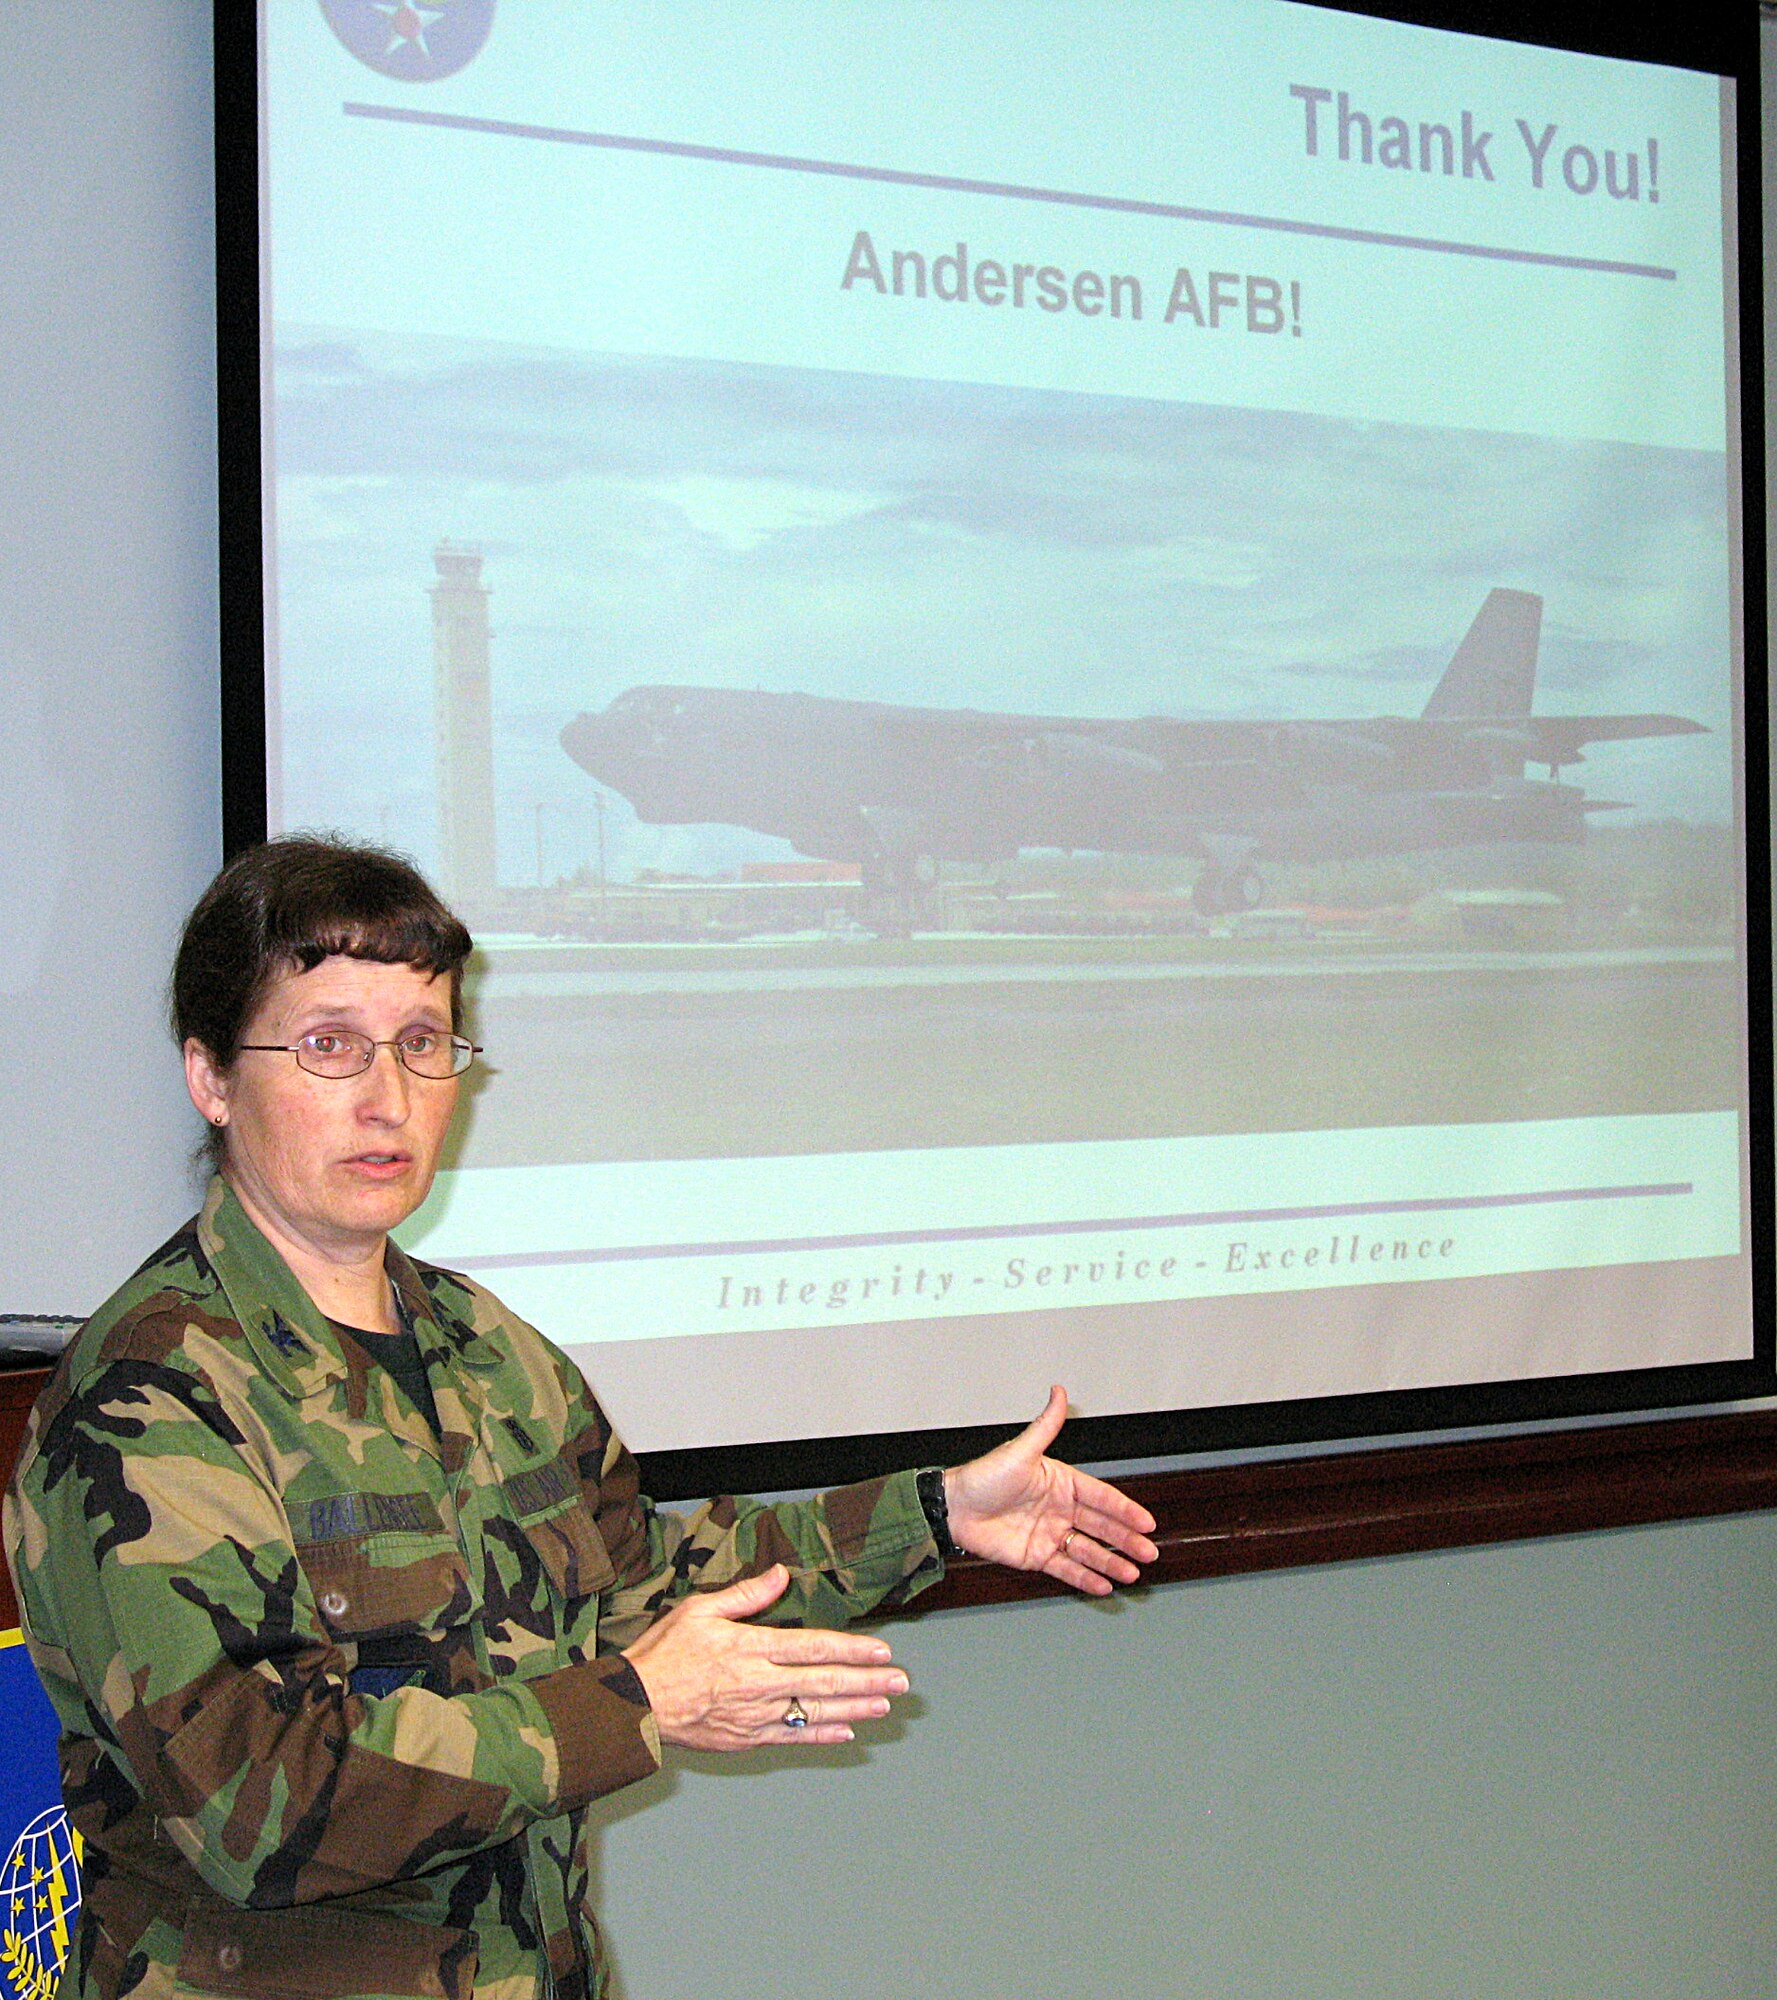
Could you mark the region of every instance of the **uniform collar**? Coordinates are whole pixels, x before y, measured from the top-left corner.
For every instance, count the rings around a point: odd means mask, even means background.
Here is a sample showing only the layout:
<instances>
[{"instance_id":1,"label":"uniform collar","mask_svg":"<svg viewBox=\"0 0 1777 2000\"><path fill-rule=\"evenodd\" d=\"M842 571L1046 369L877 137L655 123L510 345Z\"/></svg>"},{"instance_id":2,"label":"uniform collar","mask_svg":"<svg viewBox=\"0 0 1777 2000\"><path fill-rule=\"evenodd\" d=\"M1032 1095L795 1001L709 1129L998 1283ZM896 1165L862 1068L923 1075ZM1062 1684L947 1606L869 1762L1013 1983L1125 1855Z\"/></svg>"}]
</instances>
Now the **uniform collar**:
<instances>
[{"instance_id":1,"label":"uniform collar","mask_svg":"<svg viewBox=\"0 0 1777 2000\"><path fill-rule=\"evenodd\" d=\"M210 1184L198 1222L199 1237L262 1374L294 1400L320 1394L347 1376L349 1369L336 1332L278 1252L255 1225L225 1180L217 1175ZM479 1371L497 1369L503 1352L497 1343L483 1336L468 1319L437 1310L414 1262L391 1239L386 1246L385 1265L421 1349L444 1346L452 1364Z\"/></svg>"},{"instance_id":2,"label":"uniform collar","mask_svg":"<svg viewBox=\"0 0 1777 2000\"><path fill-rule=\"evenodd\" d=\"M411 1328L422 1355L442 1347L447 1365L427 1369L440 1428L436 1445L447 1471L454 1474L465 1464L482 1430L488 1407L488 1375L499 1366L503 1354L498 1344L482 1336L468 1318L443 1308L434 1299L413 1262L391 1238L386 1245L385 1262L403 1317ZM434 1449L431 1440L422 1440L427 1450Z\"/></svg>"},{"instance_id":3,"label":"uniform collar","mask_svg":"<svg viewBox=\"0 0 1777 2000\"><path fill-rule=\"evenodd\" d=\"M198 1221L199 1241L214 1270L263 1376L293 1399L321 1394L349 1372L337 1335L271 1243L259 1231L225 1180L219 1175L211 1181Z\"/></svg>"},{"instance_id":4,"label":"uniform collar","mask_svg":"<svg viewBox=\"0 0 1777 2000\"><path fill-rule=\"evenodd\" d=\"M467 1316L441 1309L424 1282L417 1265L391 1237L386 1246L385 1265L404 1312L422 1348L441 1343L452 1361L479 1371L499 1367L504 1349L484 1336Z\"/></svg>"}]
</instances>

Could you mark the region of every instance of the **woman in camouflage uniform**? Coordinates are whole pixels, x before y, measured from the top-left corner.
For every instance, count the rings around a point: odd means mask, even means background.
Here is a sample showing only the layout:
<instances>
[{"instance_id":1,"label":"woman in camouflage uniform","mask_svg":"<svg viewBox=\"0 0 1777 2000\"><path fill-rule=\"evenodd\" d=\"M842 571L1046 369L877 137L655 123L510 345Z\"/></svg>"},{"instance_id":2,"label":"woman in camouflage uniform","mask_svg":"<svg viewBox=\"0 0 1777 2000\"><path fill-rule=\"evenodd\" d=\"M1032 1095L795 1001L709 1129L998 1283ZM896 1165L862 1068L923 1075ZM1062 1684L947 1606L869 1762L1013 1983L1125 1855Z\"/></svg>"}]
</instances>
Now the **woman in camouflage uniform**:
<instances>
[{"instance_id":1,"label":"woman in camouflage uniform","mask_svg":"<svg viewBox=\"0 0 1777 2000\"><path fill-rule=\"evenodd\" d=\"M7 1501L6 1537L33 1659L59 1715L65 1803L83 1843L83 1907L66 1991L97 2000L196 1992L232 1999L592 2000L603 1990L585 1821L590 1801L653 1772L665 1742L710 1749L842 1742L907 1686L881 1639L835 1629L922 1589L953 1544L1102 1594L1154 1555L1149 1516L1113 1489L1044 1456L1066 1410L1061 1392L1022 1437L965 1467L875 1480L793 1506L720 1499L685 1522L640 1495L635 1465L571 1362L476 1284L406 1258L388 1235L427 1195L472 1046L456 1032L468 934L405 862L331 841L282 840L225 868L191 915L174 971L173 1014L193 1101L210 1122L217 1173L200 1214L149 1259L81 1331L39 1401Z\"/></svg>"}]
</instances>

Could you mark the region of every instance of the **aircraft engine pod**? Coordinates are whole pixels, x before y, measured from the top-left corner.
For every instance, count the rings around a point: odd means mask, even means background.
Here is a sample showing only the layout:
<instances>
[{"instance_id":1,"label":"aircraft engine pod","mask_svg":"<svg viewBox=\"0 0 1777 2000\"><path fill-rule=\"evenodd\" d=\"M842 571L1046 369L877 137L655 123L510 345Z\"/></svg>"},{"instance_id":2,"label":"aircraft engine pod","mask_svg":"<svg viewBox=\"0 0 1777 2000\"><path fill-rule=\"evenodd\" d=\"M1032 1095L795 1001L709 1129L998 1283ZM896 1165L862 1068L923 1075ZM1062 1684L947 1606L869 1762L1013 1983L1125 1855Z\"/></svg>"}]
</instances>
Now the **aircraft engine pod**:
<instances>
[{"instance_id":1,"label":"aircraft engine pod","mask_svg":"<svg viewBox=\"0 0 1777 2000\"><path fill-rule=\"evenodd\" d=\"M1149 754L1098 739L1060 732L1045 732L1032 740L1032 745L1044 769L1049 772L1086 771L1101 775L1107 772L1150 777L1162 775L1165 767L1161 760Z\"/></svg>"},{"instance_id":2,"label":"aircraft engine pod","mask_svg":"<svg viewBox=\"0 0 1777 2000\"><path fill-rule=\"evenodd\" d=\"M973 760L981 776L972 794L959 794L957 803L974 825L976 851L966 858L981 859L982 835L994 834L1015 852L1032 847L1052 847L1066 851L1107 853L1126 846L1126 829L1138 824L1159 829L1176 809L1176 789L1168 762L1159 756L1115 739L1123 725L1108 725L1104 737L1067 729L1041 729L998 747L994 756Z\"/></svg>"},{"instance_id":3,"label":"aircraft engine pod","mask_svg":"<svg viewBox=\"0 0 1777 2000\"><path fill-rule=\"evenodd\" d=\"M1499 725L1489 725L1468 730L1462 741L1479 750L1486 768L1496 776L1521 777L1526 762L1546 763L1552 771L1564 765L1584 762L1583 752L1576 747L1563 756L1528 731Z\"/></svg>"},{"instance_id":4,"label":"aircraft engine pod","mask_svg":"<svg viewBox=\"0 0 1777 2000\"><path fill-rule=\"evenodd\" d=\"M1273 738L1280 759L1322 782L1371 786L1382 780L1398 760L1389 745L1355 732L1319 723L1304 722L1281 725Z\"/></svg>"},{"instance_id":5,"label":"aircraft engine pod","mask_svg":"<svg viewBox=\"0 0 1777 2000\"><path fill-rule=\"evenodd\" d=\"M1023 739L1013 768L1021 784L1034 789L1116 797L1149 797L1167 769L1160 757L1100 739L1066 732L1044 731Z\"/></svg>"}]
</instances>

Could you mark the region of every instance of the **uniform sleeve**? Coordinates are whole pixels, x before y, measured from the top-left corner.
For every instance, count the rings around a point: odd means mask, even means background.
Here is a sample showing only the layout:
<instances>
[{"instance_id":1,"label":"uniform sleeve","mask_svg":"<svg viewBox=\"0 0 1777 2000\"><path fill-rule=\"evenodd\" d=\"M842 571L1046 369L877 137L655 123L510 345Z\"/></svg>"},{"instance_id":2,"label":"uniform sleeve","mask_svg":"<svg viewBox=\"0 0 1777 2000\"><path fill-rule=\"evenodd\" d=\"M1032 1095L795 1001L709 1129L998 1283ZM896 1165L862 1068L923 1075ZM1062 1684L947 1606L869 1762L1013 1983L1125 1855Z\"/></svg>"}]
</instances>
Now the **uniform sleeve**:
<instances>
[{"instance_id":1,"label":"uniform sleeve","mask_svg":"<svg viewBox=\"0 0 1777 2000\"><path fill-rule=\"evenodd\" d=\"M693 1591L713 1591L782 1562L790 1570L791 1586L759 1622L832 1628L904 1604L943 1574L943 1561L920 1503L912 1470L839 1488L809 1501L771 1504L729 1496L708 1502L687 1518L656 1506L641 1494L637 1463L590 1397L581 1391L586 1421L574 1449L580 1475L616 1575L601 1607L598 1638L601 1652L630 1645L678 1599Z\"/></svg>"},{"instance_id":2,"label":"uniform sleeve","mask_svg":"<svg viewBox=\"0 0 1777 2000\"><path fill-rule=\"evenodd\" d=\"M106 1362L51 1413L27 1454L10 1508L9 1536L31 1650L63 1714L109 1742L178 1848L216 1892L246 1907L275 1908L356 1891L423 1872L654 1771L659 1741L640 1681L622 1657L604 1657L455 1694L410 1685L376 1698L351 1692L347 1658L322 1622L273 1481L213 1388L190 1367L136 1356Z\"/></svg>"}]
</instances>

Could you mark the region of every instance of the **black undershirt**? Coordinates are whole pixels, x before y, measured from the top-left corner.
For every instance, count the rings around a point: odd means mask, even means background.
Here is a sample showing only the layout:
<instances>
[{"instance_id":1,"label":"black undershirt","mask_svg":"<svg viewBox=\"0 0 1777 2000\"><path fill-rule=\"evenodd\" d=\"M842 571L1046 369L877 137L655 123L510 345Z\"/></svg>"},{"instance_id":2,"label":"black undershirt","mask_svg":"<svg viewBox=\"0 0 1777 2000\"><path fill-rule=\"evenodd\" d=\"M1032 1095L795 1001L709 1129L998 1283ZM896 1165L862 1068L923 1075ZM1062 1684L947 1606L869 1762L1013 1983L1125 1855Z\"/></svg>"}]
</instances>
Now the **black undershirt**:
<instances>
[{"instance_id":1,"label":"black undershirt","mask_svg":"<svg viewBox=\"0 0 1777 2000\"><path fill-rule=\"evenodd\" d=\"M372 1363L389 1373L428 1422L435 1437L440 1435L440 1423L425 1364L412 1328L404 1323L396 1333L387 1333L354 1327L333 1319L331 1323L337 1333L354 1341Z\"/></svg>"}]
</instances>

